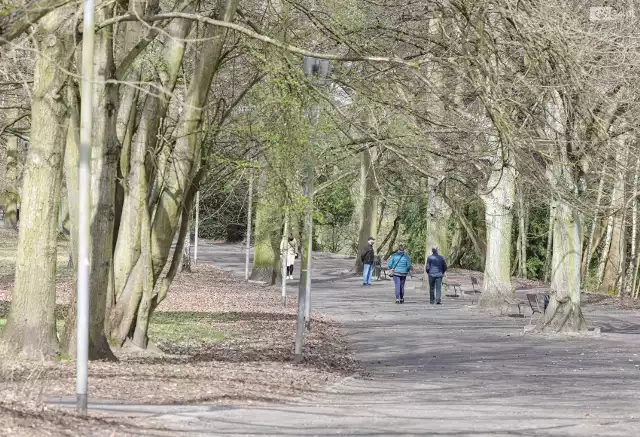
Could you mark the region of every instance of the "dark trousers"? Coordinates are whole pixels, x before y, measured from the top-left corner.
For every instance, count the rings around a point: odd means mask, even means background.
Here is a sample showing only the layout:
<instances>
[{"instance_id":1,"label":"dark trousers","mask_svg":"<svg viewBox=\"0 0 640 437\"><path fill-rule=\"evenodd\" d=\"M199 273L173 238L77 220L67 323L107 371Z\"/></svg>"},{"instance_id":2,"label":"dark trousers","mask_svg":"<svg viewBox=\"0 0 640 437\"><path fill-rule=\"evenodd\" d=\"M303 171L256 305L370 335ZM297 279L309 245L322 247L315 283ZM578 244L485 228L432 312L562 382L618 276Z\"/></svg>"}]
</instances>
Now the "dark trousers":
<instances>
[{"instance_id":1,"label":"dark trousers","mask_svg":"<svg viewBox=\"0 0 640 437\"><path fill-rule=\"evenodd\" d=\"M287 267L287 275L291 275L292 277L294 270L294 265L290 265L288 266Z\"/></svg>"},{"instance_id":2,"label":"dark trousers","mask_svg":"<svg viewBox=\"0 0 640 437\"><path fill-rule=\"evenodd\" d=\"M429 275L429 280L430 302L433 303L437 300L437 302L441 300L442 277L434 277Z\"/></svg>"},{"instance_id":3,"label":"dark trousers","mask_svg":"<svg viewBox=\"0 0 640 437\"><path fill-rule=\"evenodd\" d=\"M395 288L396 299L404 299L404 290L405 286L406 276L402 276L394 275L393 277Z\"/></svg>"}]
</instances>

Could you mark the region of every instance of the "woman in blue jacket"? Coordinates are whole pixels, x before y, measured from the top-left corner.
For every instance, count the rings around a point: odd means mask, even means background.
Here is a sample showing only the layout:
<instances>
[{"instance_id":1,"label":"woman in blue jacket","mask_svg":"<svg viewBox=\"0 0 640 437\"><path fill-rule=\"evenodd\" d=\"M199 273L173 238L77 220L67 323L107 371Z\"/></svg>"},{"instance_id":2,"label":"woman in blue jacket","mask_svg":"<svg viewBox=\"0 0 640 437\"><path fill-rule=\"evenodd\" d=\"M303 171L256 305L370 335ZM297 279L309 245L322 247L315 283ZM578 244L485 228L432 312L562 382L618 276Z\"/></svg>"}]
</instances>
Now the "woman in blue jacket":
<instances>
[{"instance_id":1,"label":"woman in blue jacket","mask_svg":"<svg viewBox=\"0 0 640 437\"><path fill-rule=\"evenodd\" d=\"M410 257L406 254L404 246L400 244L398 251L392 255L388 263L388 267L392 272L395 288L396 300L396 304L404 303L404 290L406 278L409 273L412 269L411 261Z\"/></svg>"}]
</instances>

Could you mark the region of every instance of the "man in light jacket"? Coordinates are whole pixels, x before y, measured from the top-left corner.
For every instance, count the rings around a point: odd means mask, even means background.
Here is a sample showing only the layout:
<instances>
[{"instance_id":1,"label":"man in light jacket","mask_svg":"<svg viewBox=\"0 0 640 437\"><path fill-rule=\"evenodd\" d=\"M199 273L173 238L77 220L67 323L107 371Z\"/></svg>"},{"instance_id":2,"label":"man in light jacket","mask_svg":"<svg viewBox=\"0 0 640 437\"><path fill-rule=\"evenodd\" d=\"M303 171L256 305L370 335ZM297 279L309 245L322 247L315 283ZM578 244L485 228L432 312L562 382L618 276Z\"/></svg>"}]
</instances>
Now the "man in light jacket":
<instances>
[{"instance_id":1,"label":"man in light jacket","mask_svg":"<svg viewBox=\"0 0 640 437\"><path fill-rule=\"evenodd\" d=\"M428 275L430 295L430 303L433 304L435 303L439 305L441 304L441 292L443 276L446 273L447 267L446 261L444 257L438 254L438 247L435 245L432 249L432 255L428 256L426 267L426 274Z\"/></svg>"}]
</instances>

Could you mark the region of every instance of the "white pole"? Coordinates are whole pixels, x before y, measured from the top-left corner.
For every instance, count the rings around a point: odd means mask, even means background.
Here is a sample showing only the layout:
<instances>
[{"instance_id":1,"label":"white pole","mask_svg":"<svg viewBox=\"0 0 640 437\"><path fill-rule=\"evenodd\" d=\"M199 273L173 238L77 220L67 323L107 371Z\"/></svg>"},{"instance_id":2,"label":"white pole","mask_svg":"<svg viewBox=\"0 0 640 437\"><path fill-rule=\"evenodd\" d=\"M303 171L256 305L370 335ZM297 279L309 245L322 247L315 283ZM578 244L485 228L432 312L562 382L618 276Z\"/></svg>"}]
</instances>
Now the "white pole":
<instances>
[{"instance_id":1,"label":"white pole","mask_svg":"<svg viewBox=\"0 0 640 437\"><path fill-rule=\"evenodd\" d=\"M286 294L287 272L289 242L288 239L288 210L285 213L285 220L282 240L281 241L281 265L282 287L282 305L286 307Z\"/></svg>"},{"instance_id":2,"label":"white pole","mask_svg":"<svg viewBox=\"0 0 640 437\"><path fill-rule=\"evenodd\" d=\"M196 201L195 224L195 230L194 253L194 265L197 265L198 253L199 226L199 205L200 195L198 190L196 193Z\"/></svg>"},{"instance_id":3,"label":"white pole","mask_svg":"<svg viewBox=\"0 0 640 437\"><path fill-rule=\"evenodd\" d=\"M87 415L88 399L88 365L90 293L89 286L89 271L90 267L89 256L91 204L91 154L93 94L93 85L94 21L94 0L84 0L84 15L82 61L81 98L79 181L78 236L78 249L77 308L76 330L77 334L77 362L76 387L78 412L83 415Z\"/></svg>"},{"instance_id":4,"label":"white pole","mask_svg":"<svg viewBox=\"0 0 640 437\"><path fill-rule=\"evenodd\" d=\"M313 206L310 206L309 210L307 213L308 227L309 237L308 235L307 260L307 271L305 289L306 296L305 301L305 327L307 331L311 331L311 318L310 314L311 308L311 289L312 267L312 258L313 236L313 219L311 210ZM310 189L309 196L310 205L314 205L313 204L313 195Z\"/></svg>"},{"instance_id":5,"label":"white pole","mask_svg":"<svg viewBox=\"0 0 640 437\"><path fill-rule=\"evenodd\" d=\"M245 261L245 280L249 280L250 251L251 234L252 226L252 214L253 192L253 169L249 168L249 188L248 201L247 224L246 238Z\"/></svg>"}]
</instances>

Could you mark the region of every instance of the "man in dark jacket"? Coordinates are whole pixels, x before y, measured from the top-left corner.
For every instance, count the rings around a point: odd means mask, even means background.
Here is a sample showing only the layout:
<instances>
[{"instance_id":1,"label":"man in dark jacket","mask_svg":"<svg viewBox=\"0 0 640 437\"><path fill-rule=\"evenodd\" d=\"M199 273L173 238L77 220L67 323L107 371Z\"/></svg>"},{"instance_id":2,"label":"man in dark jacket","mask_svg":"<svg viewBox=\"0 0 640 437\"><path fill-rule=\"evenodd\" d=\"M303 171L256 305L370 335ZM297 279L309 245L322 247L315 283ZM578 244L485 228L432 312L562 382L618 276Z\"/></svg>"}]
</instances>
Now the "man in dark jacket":
<instances>
[{"instance_id":1,"label":"man in dark jacket","mask_svg":"<svg viewBox=\"0 0 640 437\"><path fill-rule=\"evenodd\" d=\"M369 237L367 250L361 255L361 260L363 263L363 286L372 285L372 278L373 268L375 260L375 254L373 246L374 241L375 241L373 237Z\"/></svg>"},{"instance_id":2,"label":"man in dark jacket","mask_svg":"<svg viewBox=\"0 0 640 437\"><path fill-rule=\"evenodd\" d=\"M447 266L445 258L438 254L438 247L436 245L432 249L432 255L427 258L426 271L429 280L430 298L430 303L432 304L436 303L441 305L441 290L443 277L447 270Z\"/></svg>"}]
</instances>

